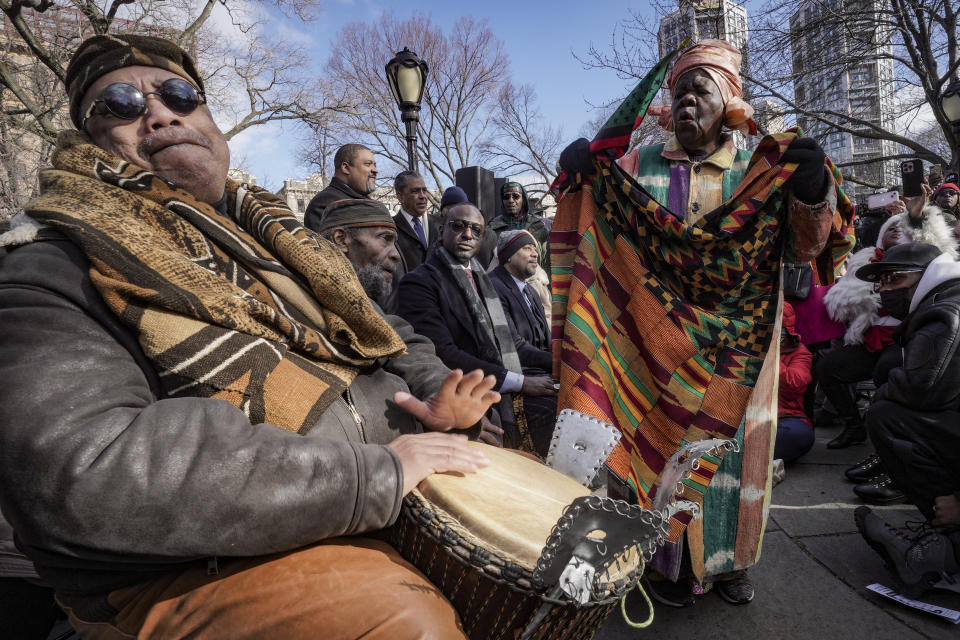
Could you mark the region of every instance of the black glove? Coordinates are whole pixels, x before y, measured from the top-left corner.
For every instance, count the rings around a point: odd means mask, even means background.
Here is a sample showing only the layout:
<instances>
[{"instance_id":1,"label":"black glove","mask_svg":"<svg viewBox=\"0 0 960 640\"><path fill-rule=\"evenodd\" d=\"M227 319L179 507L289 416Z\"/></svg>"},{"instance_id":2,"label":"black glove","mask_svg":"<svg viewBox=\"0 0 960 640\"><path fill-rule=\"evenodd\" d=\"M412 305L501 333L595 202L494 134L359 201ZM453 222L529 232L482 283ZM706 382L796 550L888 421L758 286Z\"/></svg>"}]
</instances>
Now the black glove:
<instances>
[{"instance_id":1,"label":"black glove","mask_svg":"<svg viewBox=\"0 0 960 640\"><path fill-rule=\"evenodd\" d=\"M799 165L789 180L794 196L806 204L816 204L824 199L825 177L824 169L825 153L817 142L811 138L797 138L789 146L781 158L781 162L788 163L795 163Z\"/></svg>"},{"instance_id":2,"label":"black glove","mask_svg":"<svg viewBox=\"0 0 960 640\"><path fill-rule=\"evenodd\" d=\"M585 138L579 138L567 146L561 153L558 162L560 169L566 172L571 179L579 172L583 179L590 176L595 172L594 161L594 157L589 148L590 142Z\"/></svg>"}]
</instances>

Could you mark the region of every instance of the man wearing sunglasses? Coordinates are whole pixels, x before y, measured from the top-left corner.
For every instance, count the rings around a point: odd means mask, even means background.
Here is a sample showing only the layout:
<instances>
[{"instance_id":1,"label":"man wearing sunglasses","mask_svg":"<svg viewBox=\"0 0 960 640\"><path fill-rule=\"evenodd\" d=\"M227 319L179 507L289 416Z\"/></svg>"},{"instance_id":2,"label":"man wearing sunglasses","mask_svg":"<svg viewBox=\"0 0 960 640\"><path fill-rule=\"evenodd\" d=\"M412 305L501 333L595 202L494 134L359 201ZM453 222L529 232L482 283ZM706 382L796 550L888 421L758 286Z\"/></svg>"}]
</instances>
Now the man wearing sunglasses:
<instances>
[{"instance_id":1,"label":"man wearing sunglasses","mask_svg":"<svg viewBox=\"0 0 960 640\"><path fill-rule=\"evenodd\" d=\"M541 256L541 266L549 272L550 267L549 258L549 246L550 228L549 221L531 212L528 197L524 187L520 183L513 181L506 181L501 188L501 201L504 213L490 221L489 228L499 235L508 230L526 230L536 239L538 255Z\"/></svg>"},{"instance_id":2,"label":"man wearing sunglasses","mask_svg":"<svg viewBox=\"0 0 960 640\"><path fill-rule=\"evenodd\" d=\"M399 285L397 314L411 323L416 332L429 338L434 344L438 355L448 367L478 369L496 377L496 388L503 396L499 409L505 446L546 454L556 415L556 394L552 378L544 373L525 375L522 371L543 366L542 354L535 349L524 349L520 337L513 331L495 287L476 259L484 232L484 220L480 210L470 203L456 205L447 210L440 228L440 245L423 264L404 276ZM516 417L514 395L521 401L526 420Z\"/></svg>"},{"instance_id":3,"label":"man wearing sunglasses","mask_svg":"<svg viewBox=\"0 0 960 640\"><path fill-rule=\"evenodd\" d=\"M890 371L887 382L878 389L866 414L866 428L886 471L929 522L914 535L906 536L892 529L868 507L859 507L855 513L856 524L867 542L882 556L909 595L918 595L945 576L960 574L960 394L960 264L931 244L913 243L894 246L886 252L882 260L859 268L855 277L874 283L886 313L902 321L894 335L903 348L903 365Z\"/></svg>"},{"instance_id":4,"label":"man wearing sunglasses","mask_svg":"<svg viewBox=\"0 0 960 640\"><path fill-rule=\"evenodd\" d=\"M301 225L281 199L259 188L227 180L228 148L205 103L202 79L189 55L170 42L146 36L115 35L90 37L76 50L65 75L74 130L61 132L51 167L41 173L41 195L26 206L13 231L0 237L8 252L0 264L0 503L24 550L85 639L126 637L341 638L463 637L453 608L426 579L386 544L360 535L387 526L397 518L403 497L425 476L446 469L469 473L487 464L484 455L447 430L473 427L498 396L493 376L447 370L427 342L391 325L370 302L343 252Z\"/></svg>"}]
</instances>

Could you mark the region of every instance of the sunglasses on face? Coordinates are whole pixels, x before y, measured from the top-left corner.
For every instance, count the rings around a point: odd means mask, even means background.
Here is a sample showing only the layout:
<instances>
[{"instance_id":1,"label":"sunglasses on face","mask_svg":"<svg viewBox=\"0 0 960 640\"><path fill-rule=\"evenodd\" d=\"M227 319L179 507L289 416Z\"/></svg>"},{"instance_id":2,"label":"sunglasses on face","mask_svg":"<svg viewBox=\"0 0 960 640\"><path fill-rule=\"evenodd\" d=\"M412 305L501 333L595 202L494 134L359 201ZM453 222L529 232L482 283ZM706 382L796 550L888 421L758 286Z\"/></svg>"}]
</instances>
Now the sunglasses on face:
<instances>
[{"instance_id":1,"label":"sunglasses on face","mask_svg":"<svg viewBox=\"0 0 960 640\"><path fill-rule=\"evenodd\" d=\"M912 273L916 273L916 271L905 271L901 272L893 272L880 274L874 285L874 291L878 292L881 287L899 284L909 275Z\"/></svg>"},{"instance_id":2,"label":"sunglasses on face","mask_svg":"<svg viewBox=\"0 0 960 640\"><path fill-rule=\"evenodd\" d=\"M460 220L451 220L446 223L455 234L461 234L469 227L474 237L478 237L482 236L484 232L484 226L476 223L470 223Z\"/></svg>"},{"instance_id":3,"label":"sunglasses on face","mask_svg":"<svg viewBox=\"0 0 960 640\"><path fill-rule=\"evenodd\" d=\"M113 83L104 88L99 97L92 102L83 117L81 128L85 129L86 123L91 116L111 114L116 117L127 120L136 119L146 111L146 96L157 95L165 106L179 115L191 114L200 105L205 103L204 93L182 78L170 78L162 83L158 91L143 93L135 86L125 83ZM106 112L94 113L98 104L104 104Z\"/></svg>"}]
</instances>

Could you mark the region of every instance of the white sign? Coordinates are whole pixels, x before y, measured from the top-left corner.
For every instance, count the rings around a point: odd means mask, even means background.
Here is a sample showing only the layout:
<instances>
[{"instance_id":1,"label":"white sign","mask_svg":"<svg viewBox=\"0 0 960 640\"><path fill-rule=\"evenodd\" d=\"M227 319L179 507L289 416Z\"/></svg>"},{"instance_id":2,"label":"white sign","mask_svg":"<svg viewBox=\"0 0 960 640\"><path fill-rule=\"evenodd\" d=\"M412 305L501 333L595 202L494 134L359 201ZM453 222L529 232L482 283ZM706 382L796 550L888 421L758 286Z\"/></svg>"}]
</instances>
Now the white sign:
<instances>
[{"instance_id":1,"label":"white sign","mask_svg":"<svg viewBox=\"0 0 960 640\"><path fill-rule=\"evenodd\" d=\"M947 608L934 605L911 599L901 595L894 590L878 583L874 583L866 587L867 589L908 606L946 619L955 624L960 624L960 612Z\"/></svg>"}]
</instances>

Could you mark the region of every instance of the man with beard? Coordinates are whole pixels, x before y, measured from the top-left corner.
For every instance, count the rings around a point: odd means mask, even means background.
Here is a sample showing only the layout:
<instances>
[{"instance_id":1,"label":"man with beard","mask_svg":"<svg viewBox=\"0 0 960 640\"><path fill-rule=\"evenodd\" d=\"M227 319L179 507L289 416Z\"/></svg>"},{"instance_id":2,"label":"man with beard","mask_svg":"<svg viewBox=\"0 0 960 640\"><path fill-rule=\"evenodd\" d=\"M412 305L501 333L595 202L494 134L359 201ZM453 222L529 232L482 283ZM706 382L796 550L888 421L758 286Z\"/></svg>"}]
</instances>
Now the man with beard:
<instances>
[{"instance_id":1,"label":"man with beard","mask_svg":"<svg viewBox=\"0 0 960 640\"><path fill-rule=\"evenodd\" d=\"M383 308L388 299L393 287L394 276L401 259L396 246L397 230L393 219L384 204L368 199L339 200L329 206L317 231L340 249L356 270L360 283L370 298Z\"/></svg>"},{"instance_id":2,"label":"man with beard","mask_svg":"<svg viewBox=\"0 0 960 640\"><path fill-rule=\"evenodd\" d=\"M344 199L366 199L376 188L377 167L373 152L368 148L359 144L347 144L338 149L334 157L335 170L328 186L313 197L308 205L304 217L304 226L317 232L326 207L336 201Z\"/></svg>"},{"instance_id":3,"label":"man with beard","mask_svg":"<svg viewBox=\"0 0 960 640\"><path fill-rule=\"evenodd\" d=\"M549 250L550 228L544 219L530 211L529 199L524 188L519 182L507 181L501 186L501 200L504 213L492 219L488 227L498 235L508 230L526 230L536 239L538 254L541 258L541 263L548 274L550 269Z\"/></svg>"},{"instance_id":4,"label":"man with beard","mask_svg":"<svg viewBox=\"0 0 960 640\"><path fill-rule=\"evenodd\" d=\"M421 266L406 275L399 284L398 314L412 324L415 330L433 341L438 356L448 367L473 369L478 368L496 377L496 387L504 397L499 406L501 423L505 431L505 445L545 455L552 431L552 415L548 427L543 424L540 399L552 400L555 412L555 390L552 377L541 374L524 375L523 368L542 366L544 361L529 359L524 352L518 353L508 320L495 288L475 258L484 232L484 218L473 204L460 204L448 209L440 230L440 244Z\"/></svg>"},{"instance_id":5,"label":"man with beard","mask_svg":"<svg viewBox=\"0 0 960 640\"><path fill-rule=\"evenodd\" d=\"M511 230L501 234L498 241L497 250L499 265L489 273L491 281L496 289L517 339L517 349L523 361L523 354L527 352L529 361L537 363L531 367L524 367L524 374L532 373L547 374L552 370L552 361L549 326L539 296L527 280L535 274L538 264L537 241L529 232Z\"/></svg>"},{"instance_id":6,"label":"man with beard","mask_svg":"<svg viewBox=\"0 0 960 640\"><path fill-rule=\"evenodd\" d=\"M139 637L315 638L319 634L337 638L464 637L453 608L425 578L386 544L367 535L397 519L404 495L434 471L471 472L485 465L485 457L461 436L438 432L473 426L499 396L481 372L445 372L425 340L416 346L376 311L341 251L302 226L281 199L257 187L228 180L229 149L206 104L201 77L188 53L160 38L118 33L85 39L71 58L64 78L75 130L62 131L50 167L40 174L40 195L26 206L14 234L0 268L0 502L18 542L84 639Z\"/></svg>"},{"instance_id":7,"label":"man with beard","mask_svg":"<svg viewBox=\"0 0 960 640\"><path fill-rule=\"evenodd\" d=\"M890 371L886 383L877 390L866 414L867 431L886 471L928 521L911 536L892 529L868 507L859 507L855 513L856 525L868 543L882 556L909 595L916 596L944 578L953 583L952 574L960 574L960 433L957 428L960 416L960 264L937 247L922 242L898 245L888 250L880 261L857 269L855 277L874 283L886 313L902 321L895 334L903 350L903 365Z\"/></svg>"}]
</instances>

